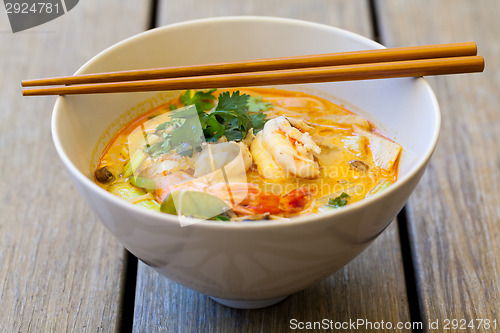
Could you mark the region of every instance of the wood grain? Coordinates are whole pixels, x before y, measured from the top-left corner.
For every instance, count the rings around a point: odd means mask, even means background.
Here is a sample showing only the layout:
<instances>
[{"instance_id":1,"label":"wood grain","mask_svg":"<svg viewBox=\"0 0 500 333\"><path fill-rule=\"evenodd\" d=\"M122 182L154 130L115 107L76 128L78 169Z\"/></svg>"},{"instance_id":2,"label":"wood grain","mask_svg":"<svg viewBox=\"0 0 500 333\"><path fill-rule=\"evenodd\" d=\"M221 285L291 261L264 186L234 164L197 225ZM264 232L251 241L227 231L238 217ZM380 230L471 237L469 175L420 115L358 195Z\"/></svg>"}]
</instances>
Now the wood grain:
<instances>
[{"instance_id":1,"label":"wood grain","mask_svg":"<svg viewBox=\"0 0 500 333\"><path fill-rule=\"evenodd\" d=\"M123 249L101 225L79 197L53 147L50 132L50 118L55 98L22 98L20 80L32 77L63 75L73 72L95 54L113 43L145 29L147 25L149 5L145 2L135 2L86 0L58 19L33 29L13 34L10 29L5 11L0 9L0 40L1 55L0 60L0 99L2 104L0 118L0 223L0 332L113 332L117 330L123 253ZM114 20L104 19L106 15L112 16Z\"/></svg>"},{"instance_id":2,"label":"wood grain","mask_svg":"<svg viewBox=\"0 0 500 333\"><path fill-rule=\"evenodd\" d=\"M409 313L397 230L397 226L394 222L366 251L350 264L329 278L305 290L290 296L284 302L268 308L256 310L236 310L220 305L206 296L187 289L161 276L143 263L139 262L133 332L290 332L290 320L295 318L300 321L320 321L324 318L335 321L346 321L362 318L372 321L409 321ZM303 19L333 25L352 30L366 36L372 35L370 24L367 1L323 1L319 0L307 1L296 0L284 2L277 0L248 1L244 2L215 0L202 2L169 0L160 2L159 25L195 18L228 15L269 15ZM399 330L386 330L393 333ZM348 332L356 330L344 330Z\"/></svg>"},{"instance_id":3,"label":"wood grain","mask_svg":"<svg viewBox=\"0 0 500 333\"><path fill-rule=\"evenodd\" d=\"M367 37L373 36L369 12L368 3L363 0L346 1L338 0L289 0L285 2L278 0L235 1L221 0L200 1L194 0L159 0L158 26L175 23L182 21L211 17L245 15L270 16L292 18L321 23L337 26L357 33Z\"/></svg>"},{"instance_id":4,"label":"wood grain","mask_svg":"<svg viewBox=\"0 0 500 333\"><path fill-rule=\"evenodd\" d=\"M497 91L500 84L500 46L498 42L500 3L495 0L473 1L462 0L424 1L384 0L379 2L379 11L382 24L382 37L388 46L394 46L472 40L478 43L478 52L484 56L487 70L481 74L432 78L428 80L434 88L442 110L442 131L439 143L428 170L408 205L409 221L424 321L451 319L477 320L482 319L497 320L497 329L467 328L471 332L490 332L499 330L500 314L500 151L498 147L500 140L500 96ZM442 328L428 331L443 332Z\"/></svg>"}]
</instances>

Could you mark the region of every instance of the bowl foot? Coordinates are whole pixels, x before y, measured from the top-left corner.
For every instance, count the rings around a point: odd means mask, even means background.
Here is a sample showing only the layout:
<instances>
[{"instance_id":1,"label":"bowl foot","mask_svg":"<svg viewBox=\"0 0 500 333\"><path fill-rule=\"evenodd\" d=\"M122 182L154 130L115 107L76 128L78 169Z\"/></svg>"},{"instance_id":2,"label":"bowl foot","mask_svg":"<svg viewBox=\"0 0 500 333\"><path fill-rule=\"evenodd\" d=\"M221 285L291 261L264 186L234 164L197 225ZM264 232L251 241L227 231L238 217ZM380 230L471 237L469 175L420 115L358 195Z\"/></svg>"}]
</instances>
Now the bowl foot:
<instances>
[{"instance_id":1,"label":"bowl foot","mask_svg":"<svg viewBox=\"0 0 500 333\"><path fill-rule=\"evenodd\" d=\"M231 300L218 298L209 296L210 298L219 303L226 306L234 308L243 309L255 309L267 307L279 303L289 296L288 295L280 297L275 298L260 300L251 301L235 300Z\"/></svg>"}]
</instances>

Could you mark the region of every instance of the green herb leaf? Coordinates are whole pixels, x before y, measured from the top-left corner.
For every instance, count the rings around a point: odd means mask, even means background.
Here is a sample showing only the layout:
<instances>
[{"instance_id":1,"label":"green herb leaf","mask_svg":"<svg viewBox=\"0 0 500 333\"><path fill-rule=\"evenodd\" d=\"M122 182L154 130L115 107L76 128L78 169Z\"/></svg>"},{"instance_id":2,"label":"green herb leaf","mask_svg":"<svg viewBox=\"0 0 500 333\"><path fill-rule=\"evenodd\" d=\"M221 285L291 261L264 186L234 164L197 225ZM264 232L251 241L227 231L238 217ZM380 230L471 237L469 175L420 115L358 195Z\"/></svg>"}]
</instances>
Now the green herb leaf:
<instances>
[{"instance_id":1,"label":"green herb leaf","mask_svg":"<svg viewBox=\"0 0 500 333\"><path fill-rule=\"evenodd\" d=\"M244 111L236 110L231 110L227 111L223 110L216 110L209 115L214 116L220 121L222 125L225 125L225 132L237 131L241 132L243 136L246 135L247 131L252 127L252 123L250 119L248 114Z\"/></svg>"},{"instance_id":2,"label":"green herb leaf","mask_svg":"<svg viewBox=\"0 0 500 333\"><path fill-rule=\"evenodd\" d=\"M204 134L208 142L217 142L218 139L224 135L226 129L225 128L217 119L215 115L210 114L205 117L204 127Z\"/></svg>"},{"instance_id":3,"label":"green herb leaf","mask_svg":"<svg viewBox=\"0 0 500 333\"><path fill-rule=\"evenodd\" d=\"M258 96L253 96L249 98L248 103L248 111L251 113L256 113L266 111L270 109L273 103L269 102L262 102L262 97Z\"/></svg>"},{"instance_id":4,"label":"green herb leaf","mask_svg":"<svg viewBox=\"0 0 500 333\"><path fill-rule=\"evenodd\" d=\"M236 91L231 94L228 91L221 93L218 99L218 104L216 108L216 111L224 110L229 111L233 110L240 112L246 110L248 102L250 95L245 94L241 95L239 91Z\"/></svg>"},{"instance_id":5,"label":"green herb leaf","mask_svg":"<svg viewBox=\"0 0 500 333\"><path fill-rule=\"evenodd\" d=\"M150 154L153 158L170 152L175 149L178 154L185 156L192 156L193 150L199 148L204 141L203 133L200 125L200 121L197 113L192 106L189 106L175 111L170 117L170 120L163 123L157 126L156 130L159 135L163 137L163 141L160 141L144 149L146 153Z\"/></svg>"},{"instance_id":6,"label":"green herb leaf","mask_svg":"<svg viewBox=\"0 0 500 333\"><path fill-rule=\"evenodd\" d=\"M249 115L252 125L253 130L254 128L254 134L258 133L259 131L263 129L264 126L267 121L266 116L266 114L262 113L254 113L256 114L251 114Z\"/></svg>"},{"instance_id":7,"label":"green herb leaf","mask_svg":"<svg viewBox=\"0 0 500 333\"><path fill-rule=\"evenodd\" d=\"M186 106L191 105L195 105L199 113L202 111L206 111L210 110L214 107L215 103L216 97L211 94L217 90L215 89L211 89L206 91L199 91L193 92L192 90L188 90L182 95L180 97L181 102Z\"/></svg>"},{"instance_id":8,"label":"green herb leaf","mask_svg":"<svg viewBox=\"0 0 500 333\"><path fill-rule=\"evenodd\" d=\"M216 217L215 215L215 219L216 221L220 221L229 222L230 220L230 218L228 216L224 215L217 215Z\"/></svg>"},{"instance_id":9,"label":"green herb leaf","mask_svg":"<svg viewBox=\"0 0 500 333\"><path fill-rule=\"evenodd\" d=\"M170 116L169 120L158 125L155 133L163 139L143 149L154 158L174 150L182 156L192 156L193 150L198 150L202 142L216 142L224 135L228 141L238 141L243 139L252 127L255 133L261 130L266 122L266 116L262 111L271 107L271 103L262 103L260 97L251 97L247 94L242 94L238 91L231 93L227 91L219 95L217 106L214 108L216 98L212 94L216 89L204 91L187 91L180 96L180 101L188 106L195 105L196 112L188 107L175 110ZM211 113L205 112L214 109Z\"/></svg>"},{"instance_id":10,"label":"green herb leaf","mask_svg":"<svg viewBox=\"0 0 500 333\"><path fill-rule=\"evenodd\" d=\"M231 93L226 91L219 95L218 104L214 111L204 117L214 117L210 119L210 126L208 126L209 120L201 121L207 125L204 129L205 138L209 141L217 141L222 135L226 136L228 141L238 140L242 140L250 129L254 127L254 133L260 131L263 127L265 123L265 115L261 111L254 113L248 113L250 95L242 94L238 91ZM224 127L224 131L221 136L219 127L214 124L215 120ZM217 134L214 133L214 129L216 129Z\"/></svg>"},{"instance_id":11,"label":"green herb leaf","mask_svg":"<svg viewBox=\"0 0 500 333\"><path fill-rule=\"evenodd\" d=\"M328 205L333 207L336 208L342 207L346 205L347 203L347 198L351 198L350 197L347 193L343 192L337 197L333 199L331 198L330 197Z\"/></svg>"}]
</instances>

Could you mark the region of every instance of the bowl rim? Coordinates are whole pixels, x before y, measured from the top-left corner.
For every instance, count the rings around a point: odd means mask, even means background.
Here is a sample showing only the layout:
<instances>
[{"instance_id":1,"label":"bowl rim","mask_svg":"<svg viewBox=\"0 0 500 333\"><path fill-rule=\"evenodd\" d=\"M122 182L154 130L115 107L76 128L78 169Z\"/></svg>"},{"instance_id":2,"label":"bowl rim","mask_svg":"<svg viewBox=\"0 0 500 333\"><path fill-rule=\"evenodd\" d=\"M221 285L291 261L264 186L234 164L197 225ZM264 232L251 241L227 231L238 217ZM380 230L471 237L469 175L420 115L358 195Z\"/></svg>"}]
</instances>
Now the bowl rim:
<instances>
[{"instance_id":1,"label":"bowl rim","mask_svg":"<svg viewBox=\"0 0 500 333\"><path fill-rule=\"evenodd\" d=\"M416 78L405 78L405 80L418 80L422 82L430 96L433 108L435 126L430 146L419 163L413 166L402 178L381 193L348 205L344 207L327 212L323 212L280 220L266 221L244 221L236 223L225 223L218 221L204 220L185 226L204 229L261 228L280 228L292 225L300 225L337 216L341 219L343 215L349 214L353 211L383 201L384 197L388 196L402 187L411 179L427 164L435 149L439 138L441 123L441 114L438 102L434 92L427 81L422 77ZM183 21L159 27L133 35L108 47L97 54L80 67L74 74L81 74L104 54L117 49L131 42L149 35L161 34L167 31L182 28L215 23L248 22L254 22L259 21L263 22L289 24L330 31L362 43L375 49L386 48L381 44L356 33L340 28L320 23L297 19L268 16L220 16ZM166 223L180 226L177 216L149 210L139 206L133 205L103 189L81 172L73 163L65 152L60 140L57 122L64 96L58 96L54 106L51 121L51 129L53 141L57 152L63 163L71 174L95 192L125 210L130 209L136 213Z\"/></svg>"}]
</instances>

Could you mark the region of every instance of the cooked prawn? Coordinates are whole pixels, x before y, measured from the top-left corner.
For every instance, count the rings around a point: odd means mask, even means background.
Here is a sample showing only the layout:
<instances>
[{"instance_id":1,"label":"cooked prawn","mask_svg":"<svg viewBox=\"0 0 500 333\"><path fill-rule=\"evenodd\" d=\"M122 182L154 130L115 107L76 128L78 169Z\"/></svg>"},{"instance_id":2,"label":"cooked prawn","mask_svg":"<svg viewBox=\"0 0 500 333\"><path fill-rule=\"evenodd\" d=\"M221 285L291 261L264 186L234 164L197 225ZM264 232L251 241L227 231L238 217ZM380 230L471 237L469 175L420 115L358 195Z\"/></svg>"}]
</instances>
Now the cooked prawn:
<instances>
[{"instance_id":1,"label":"cooked prawn","mask_svg":"<svg viewBox=\"0 0 500 333\"><path fill-rule=\"evenodd\" d=\"M268 150L264 147L262 139L262 130L256 136L251 145L250 149L256 166L260 174L265 178L272 181L279 181L287 177L283 168L275 162L274 158Z\"/></svg>"},{"instance_id":2,"label":"cooked prawn","mask_svg":"<svg viewBox=\"0 0 500 333\"><path fill-rule=\"evenodd\" d=\"M163 202L168 195L172 192L180 190L204 191L207 186L208 186L205 182L197 180L197 179L182 171L177 171L167 175L158 177L154 179L155 185L156 186L155 193L156 196L160 202Z\"/></svg>"},{"instance_id":3,"label":"cooked prawn","mask_svg":"<svg viewBox=\"0 0 500 333\"><path fill-rule=\"evenodd\" d=\"M321 151L320 147L315 143L309 133L303 129L306 125L301 122L296 120L291 122L300 126L302 130L291 125L290 121L285 116L281 116L268 121L261 132L258 133L251 147L251 152L258 169L262 176L271 180L278 180L291 174L297 177L308 179L314 179L318 177L320 172L319 165L314 159L313 153L319 154Z\"/></svg>"}]
</instances>

